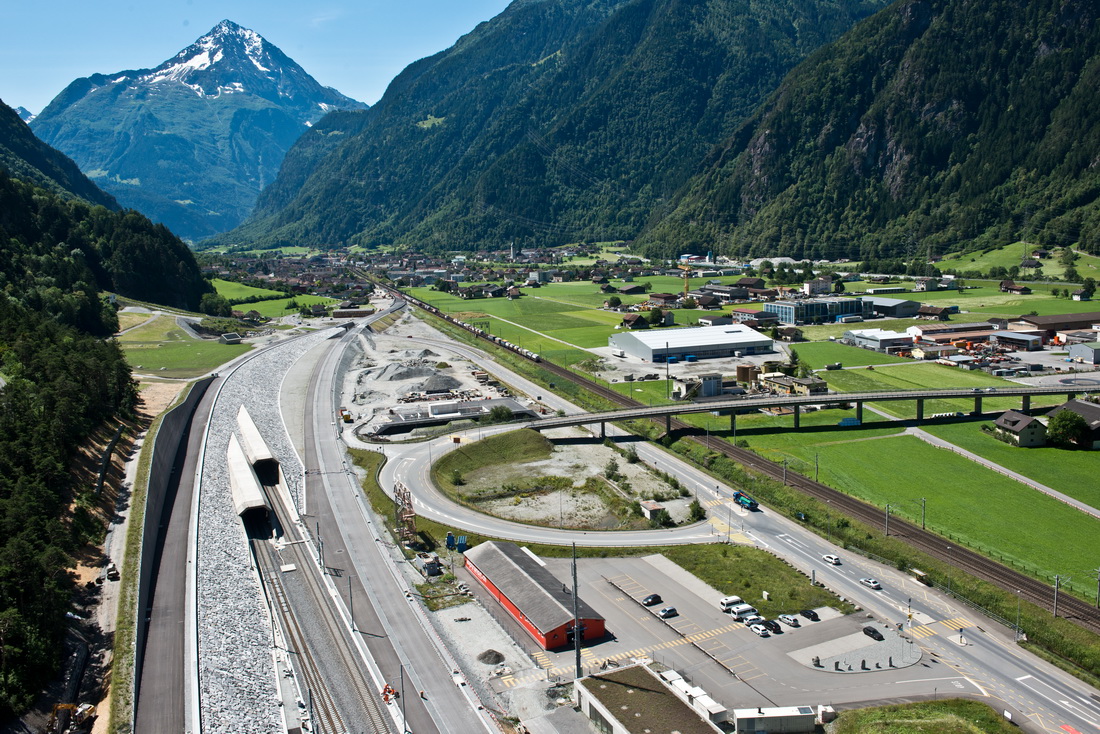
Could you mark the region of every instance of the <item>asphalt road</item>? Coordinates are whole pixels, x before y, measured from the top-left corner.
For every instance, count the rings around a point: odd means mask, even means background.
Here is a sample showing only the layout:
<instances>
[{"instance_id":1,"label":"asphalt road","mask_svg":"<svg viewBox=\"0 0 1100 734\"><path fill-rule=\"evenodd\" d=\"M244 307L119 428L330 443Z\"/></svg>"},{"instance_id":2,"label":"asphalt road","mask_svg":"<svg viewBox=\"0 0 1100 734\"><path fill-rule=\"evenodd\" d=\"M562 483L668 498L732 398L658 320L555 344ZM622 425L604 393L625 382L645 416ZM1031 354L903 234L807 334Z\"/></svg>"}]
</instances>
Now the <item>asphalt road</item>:
<instances>
[{"instance_id":1,"label":"asphalt road","mask_svg":"<svg viewBox=\"0 0 1100 734\"><path fill-rule=\"evenodd\" d=\"M343 599L349 573L351 580L355 623L359 636L372 655L384 682L407 691L401 699L410 730L418 732L454 732L458 734L495 730L484 711L480 712L468 686L457 685L452 668L434 643L432 630L414 600L406 596L408 586L394 566L396 554L375 534L372 516L362 500L355 475L347 470L342 446L336 441L336 407L333 402L335 373L341 350L355 335L350 333L333 346L316 367L307 404L312 412L306 419L307 509L310 527L319 522L325 549L325 566L340 569L340 576L333 581Z\"/></svg>"},{"instance_id":2,"label":"asphalt road","mask_svg":"<svg viewBox=\"0 0 1100 734\"><path fill-rule=\"evenodd\" d=\"M845 552L792 521L769 511L746 513L734 508L729 500L733 490L649 442L635 444L643 461L673 476L694 492L709 510L709 524L666 531L583 533L522 525L476 513L449 501L428 480L428 464L454 445L450 436L418 444L386 444L388 460L380 479L387 490L398 479L411 489L418 512L463 529L524 542L636 546L720 540L724 537L772 550L831 589L862 607L883 623L906 625L907 631L935 662L927 663L940 671L933 675L915 677L904 685L876 691L876 697L856 698L861 701L884 699L934 697L945 691L960 695L972 693L998 710L1011 710L1014 721L1030 731L1073 732L1100 731L1100 693L1014 645L1012 630L970 610L958 601L926 587L891 568ZM434 341L433 346L447 349L480 363L482 367L516 388L542 398L543 403L570 414L584 412L508 371L473 348ZM884 588L878 592L860 585L859 578L868 576L881 580ZM843 556L845 562L835 568L820 559L826 552ZM458 433L466 440L478 440L478 429ZM608 436L624 435L608 424ZM507 427L481 430L481 437ZM819 692L823 696L833 687L825 685Z\"/></svg>"}]
</instances>

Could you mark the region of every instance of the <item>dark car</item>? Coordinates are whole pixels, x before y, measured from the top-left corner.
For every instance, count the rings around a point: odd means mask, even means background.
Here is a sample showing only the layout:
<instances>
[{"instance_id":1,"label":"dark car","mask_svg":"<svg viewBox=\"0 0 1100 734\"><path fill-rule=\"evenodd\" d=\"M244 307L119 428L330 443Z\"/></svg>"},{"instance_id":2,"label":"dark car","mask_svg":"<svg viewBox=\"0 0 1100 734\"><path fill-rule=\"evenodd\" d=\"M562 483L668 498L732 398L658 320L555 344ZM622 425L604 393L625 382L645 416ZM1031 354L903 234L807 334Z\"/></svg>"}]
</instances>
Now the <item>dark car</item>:
<instances>
[{"instance_id":1,"label":"dark car","mask_svg":"<svg viewBox=\"0 0 1100 734\"><path fill-rule=\"evenodd\" d=\"M804 617L812 621L819 621L819 616L816 612L812 610L807 609L801 611L800 614Z\"/></svg>"},{"instance_id":2,"label":"dark car","mask_svg":"<svg viewBox=\"0 0 1100 734\"><path fill-rule=\"evenodd\" d=\"M644 606L653 606L659 604L663 601L659 594L650 594L641 601Z\"/></svg>"},{"instance_id":3,"label":"dark car","mask_svg":"<svg viewBox=\"0 0 1100 734\"><path fill-rule=\"evenodd\" d=\"M883 641L884 637L880 631L873 627L868 626L863 628L864 634L873 639L877 641Z\"/></svg>"},{"instance_id":4,"label":"dark car","mask_svg":"<svg viewBox=\"0 0 1100 734\"><path fill-rule=\"evenodd\" d=\"M761 623L773 634L781 634L783 631L781 625L777 621L773 620L766 620Z\"/></svg>"}]
</instances>

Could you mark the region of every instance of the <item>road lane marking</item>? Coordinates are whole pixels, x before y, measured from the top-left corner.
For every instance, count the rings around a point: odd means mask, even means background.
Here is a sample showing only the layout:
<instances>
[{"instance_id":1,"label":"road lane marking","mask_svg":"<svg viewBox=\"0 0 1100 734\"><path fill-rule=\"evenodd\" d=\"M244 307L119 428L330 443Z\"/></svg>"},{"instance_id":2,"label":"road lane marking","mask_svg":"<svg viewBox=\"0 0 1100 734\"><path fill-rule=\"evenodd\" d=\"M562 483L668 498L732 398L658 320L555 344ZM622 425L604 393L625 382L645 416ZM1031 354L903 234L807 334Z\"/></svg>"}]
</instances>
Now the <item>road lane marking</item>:
<instances>
[{"instance_id":1,"label":"road lane marking","mask_svg":"<svg viewBox=\"0 0 1100 734\"><path fill-rule=\"evenodd\" d=\"M895 684L922 682L929 682L949 680L956 680L959 678L965 678L965 676L947 676L949 677L944 677L920 679L912 679L895 681Z\"/></svg>"}]
</instances>

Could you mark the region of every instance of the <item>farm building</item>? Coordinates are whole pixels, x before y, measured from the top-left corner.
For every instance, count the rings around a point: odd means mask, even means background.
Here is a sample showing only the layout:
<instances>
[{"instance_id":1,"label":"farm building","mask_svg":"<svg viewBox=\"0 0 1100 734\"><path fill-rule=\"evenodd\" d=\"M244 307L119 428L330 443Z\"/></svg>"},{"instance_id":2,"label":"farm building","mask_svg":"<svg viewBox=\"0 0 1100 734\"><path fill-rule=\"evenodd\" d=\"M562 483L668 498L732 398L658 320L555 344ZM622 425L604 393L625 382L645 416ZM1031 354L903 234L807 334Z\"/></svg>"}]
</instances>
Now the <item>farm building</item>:
<instances>
[{"instance_id":1,"label":"farm building","mask_svg":"<svg viewBox=\"0 0 1100 734\"><path fill-rule=\"evenodd\" d=\"M1087 313L1044 315L1031 315L1021 316L1018 321L1010 324L1009 328L1022 331L1041 330L1046 331L1050 336L1059 331L1075 330L1091 328L1093 324L1100 323L1100 312L1089 312Z\"/></svg>"},{"instance_id":2,"label":"farm building","mask_svg":"<svg viewBox=\"0 0 1100 734\"><path fill-rule=\"evenodd\" d=\"M1044 446L1046 442L1046 426L1038 419L1011 409L994 420L994 431L1021 447L1029 447Z\"/></svg>"},{"instance_id":3,"label":"farm building","mask_svg":"<svg viewBox=\"0 0 1100 734\"><path fill-rule=\"evenodd\" d=\"M653 331L621 333L611 335L608 341L610 347L623 350L627 354L650 362L663 362L667 359L685 360L726 357L763 353L773 351L773 341L764 335L744 325L728 325Z\"/></svg>"},{"instance_id":4,"label":"farm building","mask_svg":"<svg viewBox=\"0 0 1100 734\"><path fill-rule=\"evenodd\" d=\"M1100 448L1100 405L1077 399L1072 399L1052 410L1047 415L1052 417L1066 410L1076 413L1082 417L1087 424L1088 429L1079 443L1080 447L1095 449Z\"/></svg>"},{"instance_id":5,"label":"farm building","mask_svg":"<svg viewBox=\"0 0 1100 734\"><path fill-rule=\"evenodd\" d=\"M573 631L573 598L563 583L542 565L534 555L512 543L487 541L465 552L465 567L489 592L496 601L546 650L559 648L571 643ZM577 602L579 618L584 640L600 639L605 635L605 620L579 598Z\"/></svg>"}]
</instances>

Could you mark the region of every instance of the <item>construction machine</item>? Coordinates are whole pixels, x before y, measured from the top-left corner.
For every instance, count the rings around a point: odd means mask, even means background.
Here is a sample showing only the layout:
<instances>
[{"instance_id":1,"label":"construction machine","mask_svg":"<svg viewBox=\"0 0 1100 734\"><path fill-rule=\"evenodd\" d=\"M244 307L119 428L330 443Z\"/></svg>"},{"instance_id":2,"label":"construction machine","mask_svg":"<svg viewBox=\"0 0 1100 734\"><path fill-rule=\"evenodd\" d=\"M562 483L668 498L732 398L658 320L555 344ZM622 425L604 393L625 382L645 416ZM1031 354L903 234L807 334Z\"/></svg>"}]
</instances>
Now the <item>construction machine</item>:
<instances>
[{"instance_id":1,"label":"construction machine","mask_svg":"<svg viewBox=\"0 0 1100 734\"><path fill-rule=\"evenodd\" d=\"M90 731L96 714L96 706L89 704L83 704L59 703L54 705L53 709L47 721L46 734L83 734Z\"/></svg>"}]
</instances>

